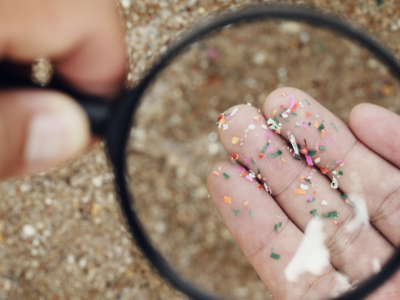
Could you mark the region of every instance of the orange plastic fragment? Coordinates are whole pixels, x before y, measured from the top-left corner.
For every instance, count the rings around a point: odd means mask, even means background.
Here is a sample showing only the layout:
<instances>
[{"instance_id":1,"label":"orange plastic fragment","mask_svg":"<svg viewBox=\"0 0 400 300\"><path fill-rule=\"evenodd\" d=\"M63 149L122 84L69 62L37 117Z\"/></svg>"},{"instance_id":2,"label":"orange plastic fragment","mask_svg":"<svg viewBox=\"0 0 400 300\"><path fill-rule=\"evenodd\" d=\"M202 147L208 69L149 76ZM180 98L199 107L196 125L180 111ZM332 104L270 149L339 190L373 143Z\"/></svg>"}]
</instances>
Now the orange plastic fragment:
<instances>
[{"instance_id":1,"label":"orange plastic fragment","mask_svg":"<svg viewBox=\"0 0 400 300\"><path fill-rule=\"evenodd\" d=\"M307 111L306 114L306 119L309 115L311 118L312 114L311 113Z\"/></svg>"},{"instance_id":2,"label":"orange plastic fragment","mask_svg":"<svg viewBox=\"0 0 400 300\"><path fill-rule=\"evenodd\" d=\"M298 105L298 103L295 103L293 107L291 108L291 112L295 112L296 109Z\"/></svg>"},{"instance_id":3,"label":"orange plastic fragment","mask_svg":"<svg viewBox=\"0 0 400 300\"><path fill-rule=\"evenodd\" d=\"M260 116L255 116L252 118L258 122L260 122Z\"/></svg>"},{"instance_id":4,"label":"orange plastic fragment","mask_svg":"<svg viewBox=\"0 0 400 300\"><path fill-rule=\"evenodd\" d=\"M275 116L277 111L277 110L276 108L273 112L274 117Z\"/></svg>"},{"instance_id":5,"label":"orange plastic fragment","mask_svg":"<svg viewBox=\"0 0 400 300\"><path fill-rule=\"evenodd\" d=\"M315 191L314 190L313 195L316 195L317 192Z\"/></svg>"},{"instance_id":6,"label":"orange plastic fragment","mask_svg":"<svg viewBox=\"0 0 400 300\"><path fill-rule=\"evenodd\" d=\"M240 175L242 177L244 177L248 175L248 172L244 171L242 171Z\"/></svg>"},{"instance_id":7,"label":"orange plastic fragment","mask_svg":"<svg viewBox=\"0 0 400 300\"><path fill-rule=\"evenodd\" d=\"M263 158L263 154L261 153L257 156L261 159Z\"/></svg>"},{"instance_id":8,"label":"orange plastic fragment","mask_svg":"<svg viewBox=\"0 0 400 300\"><path fill-rule=\"evenodd\" d=\"M286 163L286 159L283 157L282 156L282 160L285 164Z\"/></svg>"},{"instance_id":9,"label":"orange plastic fragment","mask_svg":"<svg viewBox=\"0 0 400 300\"><path fill-rule=\"evenodd\" d=\"M224 201L229 204L231 204L231 198L226 196L224 196Z\"/></svg>"},{"instance_id":10,"label":"orange plastic fragment","mask_svg":"<svg viewBox=\"0 0 400 300\"><path fill-rule=\"evenodd\" d=\"M258 184L257 185L257 189L260 189L258 190L262 189L262 185Z\"/></svg>"},{"instance_id":11,"label":"orange plastic fragment","mask_svg":"<svg viewBox=\"0 0 400 300\"><path fill-rule=\"evenodd\" d=\"M306 194L306 190L300 189L296 189L294 190L295 194Z\"/></svg>"},{"instance_id":12,"label":"orange plastic fragment","mask_svg":"<svg viewBox=\"0 0 400 300\"><path fill-rule=\"evenodd\" d=\"M245 201L244 204L244 206L247 206L249 203L249 201Z\"/></svg>"},{"instance_id":13,"label":"orange plastic fragment","mask_svg":"<svg viewBox=\"0 0 400 300\"><path fill-rule=\"evenodd\" d=\"M315 127L318 128L319 127L319 123L316 121L315 123Z\"/></svg>"},{"instance_id":14,"label":"orange plastic fragment","mask_svg":"<svg viewBox=\"0 0 400 300\"><path fill-rule=\"evenodd\" d=\"M329 170L324 168L320 168L320 169L323 174L328 174L326 173L330 171Z\"/></svg>"},{"instance_id":15,"label":"orange plastic fragment","mask_svg":"<svg viewBox=\"0 0 400 300\"><path fill-rule=\"evenodd\" d=\"M321 137L324 138L326 133L325 129L322 129L321 132Z\"/></svg>"},{"instance_id":16,"label":"orange plastic fragment","mask_svg":"<svg viewBox=\"0 0 400 300\"><path fill-rule=\"evenodd\" d=\"M261 176L262 177L260 173L259 175L258 173L257 178L261 180Z\"/></svg>"},{"instance_id":17,"label":"orange plastic fragment","mask_svg":"<svg viewBox=\"0 0 400 300\"><path fill-rule=\"evenodd\" d=\"M306 177L303 175L299 178L302 180Z\"/></svg>"},{"instance_id":18,"label":"orange plastic fragment","mask_svg":"<svg viewBox=\"0 0 400 300\"><path fill-rule=\"evenodd\" d=\"M213 175L216 177L220 176L219 175L219 173L215 171L214 170Z\"/></svg>"}]
</instances>

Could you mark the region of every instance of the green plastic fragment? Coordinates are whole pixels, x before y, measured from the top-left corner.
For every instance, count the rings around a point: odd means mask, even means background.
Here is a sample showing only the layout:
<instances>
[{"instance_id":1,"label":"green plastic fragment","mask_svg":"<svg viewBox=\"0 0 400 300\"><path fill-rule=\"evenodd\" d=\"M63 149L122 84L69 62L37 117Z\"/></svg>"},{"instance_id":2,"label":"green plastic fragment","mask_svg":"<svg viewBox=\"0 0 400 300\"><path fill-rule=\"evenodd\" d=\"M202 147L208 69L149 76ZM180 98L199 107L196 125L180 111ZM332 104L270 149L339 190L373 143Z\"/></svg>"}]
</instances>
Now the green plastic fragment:
<instances>
[{"instance_id":1,"label":"green plastic fragment","mask_svg":"<svg viewBox=\"0 0 400 300\"><path fill-rule=\"evenodd\" d=\"M300 127L298 125L294 125L294 127L298 129Z\"/></svg>"},{"instance_id":2,"label":"green plastic fragment","mask_svg":"<svg viewBox=\"0 0 400 300\"><path fill-rule=\"evenodd\" d=\"M280 151L279 149L277 152L278 155L281 155L282 153L281 149Z\"/></svg>"},{"instance_id":3,"label":"green plastic fragment","mask_svg":"<svg viewBox=\"0 0 400 300\"><path fill-rule=\"evenodd\" d=\"M258 174L261 174L260 168L258 168Z\"/></svg>"},{"instance_id":4,"label":"green plastic fragment","mask_svg":"<svg viewBox=\"0 0 400 300\"><path fill-rule=\"evenodd\" d=\"M320 217L316 214L314 214L314 218L318 220L320 220Z\"/></svg>"},{"instance_id":5,"label":"green plastic fragment","mask_svg":"<svg viewBox=\"0 0 400 300\"><path fill-rule=\"evenodd\" d=\"M281 227L282 226L282 222L279 222L279 227Z\"/></svg>"},{"instance_id":6,"label":"green plastic fragment","mask_svg":"<svg viewBox=\"0 0 400 300\"><path fill-rule=\"evenodd\" d=\"M282 122L289 122L291 120L287 119Z\"/></svg>"},{"instance_id":7,"label":"green plastic fragment","mask_svg":"<svg viewBox=\"0 0 400 300\"><path fill-rule=\"evenodd\" d=\"M317 209L313 209L315 210L311 210L310 213L311 214L313 214L317 212Z\"/></svg>"},{"instance_id":8,"label":"green plastic fragment","mask_svg":"<svg viewBox=\"0 0 400 300\"><path fill-rule=\"evenodd\" d=\"M311 122L310 123L309 121L308 126L311 126Z\"/></svg>"},{"instance_id":9,"label":"green plastic fragment","mask_svg":"<svg viewBox=\"0 0 400 300\"><path fill-rule=\"evenodd\" d=\"M347 199L347 195L346 194L342 192L340 195L345 201Z\"/></svg>"},{"instance_id":10,"label":"green plastic fragment","mask_svg":"<svg viewBox=\"0 0 400 300\"><path fill-rule=\"evenodd\" d=\"M307 98L305 99L308 104L310 105L310 103Z\"/></svg>"},{"instance_id":11,"label":"green plastic fragment","mask_svg":"<svg viewBox=\"0 0 400 300\"><path fill-rule=\"evenodd\" d=\"M280 259L280 255L275 253L271 253L271 256L270 257L274 259L279 260Z\"/></svg>"},{"instance_id":12,"label":"green plastic fragment","mask_svg":"<svg viewBox=\"0 0 400 300\"><path fill-rule=\"evenodd\" d=\"M297 116L297 113L294 112L290 115L293 116Z\"/></svg>"},{"instance_id":13,"label":"green plastic fragment","mask_svg":"<svg viewBox=\"0 0 400 300\"><path fill-rule=\"evenodd\" d=\"M255 167L255 163L253 159L251 157L251 161Z\"/></svg>"},{"instance_id":14,"label":"green plastic fragment","mask_svg":"<svg viewBox=\"0 0 400 300\"><path fill-rule=\"evenodd\" d=\"M264 147L262 150L263 155L266 151L269 145L269 141Z\"/></svg>"},{"instance_id":15,"label":"green plastic fragment","mask_svg":"<svg viewBox=\"0 0 400 300\"><path fill-rule=\"evenodd\" d=\"M319 132L320 131L325 128L324 125L325 124L321 124L318 128Z\"/></svg>"},{"instance_id":16,"label":"green plastic fragment","mask_svg":"<svg viewBox=\"0 0 400 300\"><path fill-rule=\"evenodd\" d=\"M334 212L329 212L327 216L327 218L337 218L338 216L338 212L336 211L332 211Z\"/></svg>"},{"instance_id":17,"label":"green plastic fragment","mask_svg":"<svg viewBox=\"0 0 400 300\"><path fill-rule=\"evenodd\" d=\"M250 210L250 216L253 220L254 214L253 216L253 212L254 211Z\"/></svg>"},{"instance_id":18,"label":"green plastic fragment","mask_svg":"<svg viewBox=\"0 0 400 300\"><path fill-rule=\"evenodd\" d=\"M376 2L378 6L380 6L384 4L384 1L382 0L377 0L377 2Z\"/></svg>"},{"instance_id":19,"label":"green plastic fragment","mask_svg":"<svg viewBox=\"0 0 400 300\"><path fill-rule=\"evenodd\" d=\"M311 156L312 157L316 155L317 151L315 151L309 150L308 152L308 156Z\"/></svg>"},{"instance_id":20,"label":"green plastic fragment","mask_svg":"<svg viewBox=\"0 0 400 300\"><path fill-rule=\"evenodd\" d=\"M302 159L297 156L293 156L294 159L297 160L302 161Z\"/></svg>"},{"instance_id":21,"label":"green plastic fragment","mask_svg":"<svg viewBox=\"0 0 400 300\"><path fill-rule=\"evenodd\" d=\"M325 213L323 213L322 216L325 220L326 218L327 217Z\"/></svg>"},{"instance_id":22,"label":"green plastic fragment","mask_svg":"<svg viewBox=\"0 0 400 300\"><path fill-rule=\"evenodd\" d=\"M325 151L326 150L325 146L319 146L319 149Z\"/></svg>"},{"instance_id":23,"label":"green plastic fragment","mask_svg":"<svg viewBox=\"0 0 400 300\"><path fill-rule=\"evenodd\" d=\"M337 172L340 173L338 174L342 176L344 173L341 171Z\"/></svg>"},{"instance_id":24,"label":"green plastic fragment","mask_svg":"<svg viewBox=\"0 0 400 300\"><path fill-rule=\"evenodd\" d=\"M278 232L278 224L275 224L274 227L274 231L277 232Z\"/></svg>"},{"instance_id":25,"label":"green plastic fragment","mask_svg":"<svg viewBox=\"0 0 400 300\"><path fill-rule=\"evenodd\" d=\"M230 177L227 173L223 173L223 176L227 179L231 178Z\"/></svg>"},{"instance_id":26,"label":"green plastic fragment","mask_svg":"<svg viewBox=\"0 0 400 300\"><path fill-rule=\"evenodd\" d=\"M233 210L234 214L234 216L236 216L242 211L238 210Z\"/></svg>"},{"instance_id":27,"label":"green plastic fragment","mask_svg":"<svg viewBox=\"0 0 400 300\"><path fill-rule=\"evenodd\" d=\"M338 132L338 130L334 123L333 122L331 123L335 130Z\"/></svg>"}]
</instances>

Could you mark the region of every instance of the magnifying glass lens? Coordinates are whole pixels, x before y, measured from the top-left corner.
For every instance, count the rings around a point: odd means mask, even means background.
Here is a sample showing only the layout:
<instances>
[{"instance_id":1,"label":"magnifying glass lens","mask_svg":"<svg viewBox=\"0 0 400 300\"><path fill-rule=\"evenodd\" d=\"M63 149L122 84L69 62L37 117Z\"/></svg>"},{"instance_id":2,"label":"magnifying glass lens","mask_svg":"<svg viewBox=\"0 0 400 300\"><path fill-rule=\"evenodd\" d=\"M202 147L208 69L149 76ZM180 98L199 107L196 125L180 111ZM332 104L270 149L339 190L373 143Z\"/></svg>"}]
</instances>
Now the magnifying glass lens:
<instances>
[{"instance_id":1,"label":"magnifying glass lens","mask_svg":"<svg viewBox=\"0 0 400 300\"><path fill-rule=\"evenodd\" d=\"M184 278L205 291L235 299L269 299L273 294L276 299L284 299L291 291L294 300L304 296L308 287L316 288L306 299L322 299L339 295L375 274L396 249L384 234L377 233L369 217L369 204L373 195L366 195L362 188L368 176L355 178L351 171L358 158L339 153L334 149L347 149L337 142L345 128L331 120L312 98L346 124L352 107L367 101L399 113L399 85L377 58L357 44L329 30L299 22L281 20L244 23L225 27L191 44L162 70L140 99L140 105L134 115L130 138L126 148L127 175L133 200L132 208L137 214L152 244L175 270ZM268 94L281 87L291 87L277 94L277 102L264 106ZM208 187L206 179L213 175L218 183ZM345 185L348 181L358 182L360 187ZM302 97L297 89L306 92L311 98ZM380 166L371 166L371 173ZM259 276L249 261L257 268Z\"/></svg>"}]
</instances>

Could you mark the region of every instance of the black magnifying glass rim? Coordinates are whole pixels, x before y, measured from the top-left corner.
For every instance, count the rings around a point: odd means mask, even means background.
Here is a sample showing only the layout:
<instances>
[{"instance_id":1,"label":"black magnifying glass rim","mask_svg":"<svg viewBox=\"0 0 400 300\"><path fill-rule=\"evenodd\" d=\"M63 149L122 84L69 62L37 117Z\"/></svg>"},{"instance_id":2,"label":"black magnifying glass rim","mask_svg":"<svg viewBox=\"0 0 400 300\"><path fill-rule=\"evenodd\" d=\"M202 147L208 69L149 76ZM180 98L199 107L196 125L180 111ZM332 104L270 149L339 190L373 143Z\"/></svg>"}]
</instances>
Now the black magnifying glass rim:
<instances>
[{"instance_id":1,"label":"black magnifying glass rim","mask_svg":"<svg viewBox=\"0 0 400 300\"><path fill-rule=\"evenodd\" d=\"M148 73L136 88L126 94L116 108L105 135L109 158L115 167L115 180L118 189L120 206L126 222L138 245L157 272L163 277L175 288L195 300L213 300L228 299L215 296L201 290L179 276L151 244L130 202L134 200L127 185L128 177L126 170L125 152L129 136L134 114L142 96L148 86L168 64L174 58L188 46L208 34L225 26L233 24L263 20L272 20L277 19L299 21L312 24L333 30L344 36L358 42L379 58L390 70L395 77L400 81L400 65L393 55L383 46L369 35L353 25L347 22L327 14L319 12L313 9L299 6L298 5L260 5L248 7L235 12L221 15L194 29L174 43L168 50L152 67ZM400 265L400 250L398 250L382 268L380 272L353 289L334 299L341 300L347 300L362 299L372 292L393 275Z\"/></svg>"}]
</instances>

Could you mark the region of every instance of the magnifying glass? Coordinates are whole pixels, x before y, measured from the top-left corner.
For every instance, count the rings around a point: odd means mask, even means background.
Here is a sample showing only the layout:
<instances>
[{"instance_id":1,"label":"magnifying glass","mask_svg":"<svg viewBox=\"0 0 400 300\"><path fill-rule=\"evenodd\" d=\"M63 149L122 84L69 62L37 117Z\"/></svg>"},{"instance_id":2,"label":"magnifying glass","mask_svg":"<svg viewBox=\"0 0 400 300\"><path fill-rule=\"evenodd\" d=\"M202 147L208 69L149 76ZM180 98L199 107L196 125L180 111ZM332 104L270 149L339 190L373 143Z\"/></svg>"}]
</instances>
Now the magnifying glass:
<instances>
[{"instance_id":1,"label":"magnifying glass","mask_svg":"<svg viewBox=\"0 0 400 300\"><path fill-rule=\"evenodd\" d=\"M268 115L261 110L268 95L277 88L291 86L305 91L346 123L351 107L363 102L374 103L393 110L398 108L400 66L392 54L376 41L353 25L331 16L297 6L288 5L280 6L263 5L250 7L217 16L182 36L152 67L140 83L113 103L106 103L74 91L55 79L47 88L56 88L75 97L89 114L93 133L105 138L109 157L113 164L121 210L136 241L154 267L169 283L192 299L287 299L288 293L278 291L291 289L292 299L363 299L396 273L400 260L400 252L394 244L389 255L379 259L369 255L372 249L384 249L384 245L366 241L361 249L357 243L357 225L379 235L369 220L360 222L362 207L353 196L351 200L341 186L346 177L341 168L346 162L337 156L334 172L319 164L318 160L330 146L328 140L340 132L335 124L324 119L311 109L312 99L302 98L295 89L282 90L279 95L282 102ZM265 162L272 162L281 169L295 162L305 166L305 174L299 174L295 214L283 201L277 201L276 210L266 214L255 203L276 195L273 186L269 185L271 172L264 176ZM228 215L218 213L210 201L206 181L209 176L226 180L238 178L255 189L238 200L229 191L235 187L220 181L216 184L221 204L225 206L236 232L229 232L224 223ZM241 132L234 133L227 144L237 145L237 151L226 152L218 138L236 126L239 114L251 111L251 120ZM244 255L234 240L242 228L248 236L257 235L260 245ZM312 180L328 177L329 184L341 201L336 210L325 199L319 197L322 184ZM31 86L30 82L3 72L0 78L2 87ZM296 139L296 130L318 130L321 137L316 149L314 143ZM256 141L263 144L254 157L247 157L241 148L257 135ZM270 259L258 264L250 255L261 252ZM258 270L270 275L261 277L254 270L249 259ZM341 231L342 241L335 240L337 231ZM306 221L301 224L295 219L300 215ZM227 158L231 165L217 163ZM318 289L307 295L309 287ZM296 232L298 238L284 232ZM291 123L290 130L280 131ZM348 257L346 252L357 251ZM271 227L260 228L264 223Z\"/></svg>"}]
</instances>

